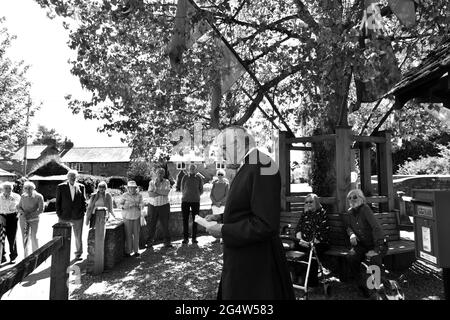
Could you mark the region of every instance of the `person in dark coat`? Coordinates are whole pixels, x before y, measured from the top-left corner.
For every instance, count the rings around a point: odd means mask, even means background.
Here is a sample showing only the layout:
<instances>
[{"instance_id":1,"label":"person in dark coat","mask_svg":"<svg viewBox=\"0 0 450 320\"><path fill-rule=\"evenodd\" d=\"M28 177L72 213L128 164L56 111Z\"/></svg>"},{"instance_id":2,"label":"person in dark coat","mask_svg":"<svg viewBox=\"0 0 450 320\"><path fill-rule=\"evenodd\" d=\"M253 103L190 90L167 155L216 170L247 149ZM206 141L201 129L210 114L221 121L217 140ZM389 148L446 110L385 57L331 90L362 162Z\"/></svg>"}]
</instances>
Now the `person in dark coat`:
<instances>
[{"instance_id":1,"label":"person in dark coat","mask_svg":"<svg viewBox=\"0 0 450 320\"><path fill-rule=\"evenodd\" d=\"M83 252L82 239L83 221L86 209L86 201L85 186L75 181L79 173L75 170L70 170L67 175L68 181L62 183L57 186L56 195L56 213L59 219L59 222L67 222L71 224L73 229L76 244L75 259L77 260L81 260L81 256Z\"/></svg>"},{"instance_id":2,"label":"person in dark coat","mask_svg":"<svg viewBox=\"0 0 450 320\"><path fill-rule=\"evenodd\" d=\"M367 297L371 295L367 287L365 277L363 277L360 271L360 263L368 258L370 265L375 265L379 267L381 272L381 280L384 280L384 271L382 265L382 260L387 251L387 242L382 228L379 222L374 215L372 209L366 204L366 199L363 193L360 189L353 189L348 194L347 198L350 206L347 217L344 221L349 239L352 247L347 256L346 255L350 275L356 276L356 282L363 295Z\"/></svg>"},{"instance_id":3,"label":"person in dark coat","mask_svg":"<svg viewBox=\"0 0 450 320\"><path fill-rule=\"evenodd\" d=\"M223 251L223 268L218 293L218 299L249 299L268 300L295 299L293 288L282 243L279 237L281 178L277 167L271 158L257 149L251 149L252 139L242 127L230 127L223 131L218 137L219 144L225 147L223 156L229 164L239 164L243 158L243 162L231 184L227 199L223 216L223 224L217 224L206 229L210 234L217 238L222 237L224 246Z\"/></svg>"}]
</instances>

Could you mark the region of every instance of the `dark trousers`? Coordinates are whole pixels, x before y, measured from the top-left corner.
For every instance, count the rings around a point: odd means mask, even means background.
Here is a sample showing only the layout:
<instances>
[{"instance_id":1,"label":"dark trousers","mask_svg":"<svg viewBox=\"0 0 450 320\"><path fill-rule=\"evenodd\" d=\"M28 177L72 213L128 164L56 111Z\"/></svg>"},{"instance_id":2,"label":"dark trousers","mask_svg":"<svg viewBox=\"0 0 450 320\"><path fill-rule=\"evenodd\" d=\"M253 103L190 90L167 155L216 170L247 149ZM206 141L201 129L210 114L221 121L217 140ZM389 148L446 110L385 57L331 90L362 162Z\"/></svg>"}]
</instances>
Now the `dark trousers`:
<instances>
[{"instance_id":1,"label":"dark trousers","mask_svg":"<svg viewBox=\"0 0 450 320\"><path fill-rule=\"evenodd\" d=\"M200 204L199 202L182 202L181 206L183 217L183 230L184 240L188 240L189 236L189 218L190 210L192 210L192 218L193 222L192 231L192 240L194 241L196 240L197 230L197 223L194 222L195 218L196 215L199 214L199 210Z\"/></svg>"},{"instance_id":2,"label":"dark trousers","mask_svg":"<svg viewBox=\"0 0 450 320\"><path fill-rule=\"evenodd\" d=\"M159 219L159 221L163 232L164 240L165 245L170 244L169 220L170 210L170 204L168 203L161 206L154 206L150 204L148 206L148 210L149 224L148 228L149 232L149 236L147 242L151 244L153 242L156 230L157 223Z\"/></svg>"},{"instance_id":3,"label":"dark trousers","mask_svg":"<svg viewBox=\"0 0 450 320\"><path fill-rule=\"evenodd\" d=\"M18 222L17 214L15 212L14 214L10 214L4 215L3 216L6 220L5 225L5 229L6 237L8 241L10 250L10 260L15 260L17 257L16 234L17 234ZM6 252L4 247L3 246L2 255L2 260L4 260L6 255Z\"/></svg>"},{"instance_id":4,"label":"dark trousers","mask_svg":"<svg viewBox=\"0 0 450 320\"><path fill-rule=\"evenodd\" d=\"M350 250L348 255L346 256L349 275L349 279L354 279L360 287L367 287L367 280L370 274L362 274L366 271L361 272L361 262L366 261L366 253L373 249L364 246L360 244L358 244ZM378 255L371 257L369 261L368 260L369 265L377 265L380 269L381 281L384 277L384 271L382 266L382 262L383 254L378 254Z\"/></svg>"}]
</instances>

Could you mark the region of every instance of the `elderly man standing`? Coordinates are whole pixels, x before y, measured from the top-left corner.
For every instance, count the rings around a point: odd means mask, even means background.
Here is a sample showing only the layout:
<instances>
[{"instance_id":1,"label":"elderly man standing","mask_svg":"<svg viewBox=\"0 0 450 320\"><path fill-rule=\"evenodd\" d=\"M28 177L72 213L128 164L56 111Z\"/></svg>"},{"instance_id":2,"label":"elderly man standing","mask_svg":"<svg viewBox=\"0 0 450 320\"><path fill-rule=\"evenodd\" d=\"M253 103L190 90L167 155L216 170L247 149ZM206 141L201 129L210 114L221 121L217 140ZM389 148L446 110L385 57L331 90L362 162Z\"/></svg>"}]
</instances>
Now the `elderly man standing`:
<instances>
[{"instance_id":1,"label":"elderly man standing","mask_svg":"<svg viewBox=\"0 0 450 320\"><path fill-rule=\"evenodd\" d=\"M192 243L195 244L199 241L196 240L197 229L197 225L194 221L197 214L199 214L200 202L200 196L203 192L203 181L201 177L197 172L197 168L195 164L191 164L189 167L189 173L183 177L181 182L182 202L181 206L183 218L183 229L184 237L183 244L187 244L189 236L189 218L190 210L192 210L192 218L193 222L192 231Z\"/></svg>"},{"instance_id":2,"label":"elderly man standing","mask_svg":"<svg viewBox=\"0 0 450 320\"><path fill-rule=\"evenodd\" d=\"M168 248L172 247L170 238L169 225L170 205L168 195L171 189L169 180L164 178L165 174L165 168L160 168L156 170L157 178L150 181L148 190L149 196L148 214L150 219L149 226L149 237L147 241L147 248L151 249L152 247L156 229L157 222L159 219L164 235L164 247Z\"/></svg>"},{"instance_id":3,"label":"elderly man standing","mask_svg":"<svg viewBox=\"0 0 450 320\"><path fill-rule=\"evenodd\" d=\"M78 174L77 170L70 170L67 175L68 180L58 185L56 192L56 213L59 219L59 222L67 222L72 225L74 234L76 247L75 258L77 261L82 260L81 256L83 252L82 240L83 220L86 209L86 198L84 185L76 182Z\"/></svg>"},{"instance_id":4,"label":"elderly man standing","mask_svg":"<svg viewBox=\"0 0 450 320\"><path fill-rule=\"evenodd\" d=\"M16 238L18 223L18 215L17 206L20 200L20 195L13 192L12 193L13 185L11 182L4 182L2 185L2 192L0 195L0 224L3 225L4 231L4 237L6 236L9 244L10 252L10 263L15 263L15 259L17 258L17 253ZM6 262L6 254L4 244L2 247L2 254L1 263Z\"/></svg>"},{"instance_id":5,"label":"elderly man standing","mask_svg":"<svg viewBox=\"0 0 450 320\"><path fill-rule=\"evenodd\" d=\"M218 293L218 299L251 300L272 300L291 299L295 298L284 251L279 235L279 231L281 204L280 198L281 190L281 180L279 171L273 160L269 156L254 148L254 139L241 127L231 127L224 130L216 139L224 152L224 158L230 166L237 167L241 164L231 184L226 201L222 222L206 229L214 237L223 239L223 268Z\"/></svg>"}]
</instances>

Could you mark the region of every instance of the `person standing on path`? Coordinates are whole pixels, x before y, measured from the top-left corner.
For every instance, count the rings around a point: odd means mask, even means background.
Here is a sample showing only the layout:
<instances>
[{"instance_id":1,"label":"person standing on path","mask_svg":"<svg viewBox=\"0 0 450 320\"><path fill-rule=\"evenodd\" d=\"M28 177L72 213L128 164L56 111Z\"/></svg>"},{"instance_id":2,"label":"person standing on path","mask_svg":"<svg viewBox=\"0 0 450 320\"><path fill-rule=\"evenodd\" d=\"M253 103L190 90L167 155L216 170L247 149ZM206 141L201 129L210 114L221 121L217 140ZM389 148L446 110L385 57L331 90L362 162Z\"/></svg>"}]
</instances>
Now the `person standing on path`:
<instances>
[{"instance_id":1,"label":"person standing on path","mask_svg":"<svg viewBox=\"0 0 450 320\"><path fill-rule=\"evenodd\" d=\"M32 252L36 251L39 247L37 236L39 221L39 217L44 208L44 200L43 195L35 191L35 187L34 182L26 181L23 186L24 192L21 196L19 203L17 207L19 214L19 221L23 238L24 254L26 258L29 254L29 243L31 243Z\"/></svg>"},{"instance_id":2,"label":"person standing on path","mask_svg":"<svg viewBox=\"0 0 450 320\"><path fill-rule=\"evenodd\" d=\"M76 182L79 173L75 170L70 170L67 174L67 181L58 185L56 192L56 213L59 219L59 222L66 222L72 225L76 246L75 257L76 261L82 260L83 247L82 242L83 221L86 209L86 197L84 185Z\"/></svg>"},{"instance_id":3,"label":"person standing on path","mask_svg":"<svg viewBox=\"0 0 450 320\"><path fill-rule=\"evenodd\" d=\"M147 242L147 248L152 248L156 229L157 222L159 219L164 236L164 247L168 248L172 247L170 236L169 227L170 205L168 195L171 189L170 182L169 180L164 178L165 174L165 169L160 167L157 171L157 178L150 181L148 190L149 196L148 215L150 220L149 225L149 236Z\"/></svg>"},{"instance_id":4,"label":"person standing on path","mask_svg":"<svg viewBox=\"0 0 450 320\"><path fill-rule=\"evenodd\" d=\"M279 236L281 203L280 199L281 189L281 180L279 171L274 161L270 157L254 147L254 140L243 127L233 126L226 129L216 138L220 147L224 152L223 157L229 166L239 167L230 187L223 217L223 223L219 223L206 229L208 233L217 238L223 238L223 268L217 296L219 300L293 300L295 297L283 246Z\"/></svg>"},{"instance_id":5,"label":"person standing on path","mask_svg":"<svg viewBox=\"0 0 450 320\"><path fill-rule=\"evenodd\" d=\"M8 240L10 251L10 263L15 263L17 256L17 249L16 240L18 221L18 217L17 206L20 200L20 195L12 191L14 185L10 182L4 182L2 185L2 192L0 195L0 224L2 224L4 229L3 238L7 237L5 238ZM2 253L1 263L6 262L6 254L5 247L3 244L1 255Z\"/></svg>"},{"instance_id":6,"label":"person standing on path","mask_svg":"<svg viewBox=\"0 0 450 320\"><path fill-rule=\"evenodd\" d=\"M184 237L183 244L187 244L189 237L189 220L190 210L192 213L192 243L195 244L199 241L196 240L197 230L197 225L194 220L196 215L199 214L200 202L200 197L203 192L203 180L197 172L197 167L194 163L189 166L189 173L183 177L181 182L182 202L181 206L183 218L183 233Z\"/></svg>"},{"instance_id":7,"label":"person standing on path","mask_svg":"<svg viewBox=\"0 0 450 320\"><path fill-rule=\"evenodd\" d=\"M142 195L137 190L137 185L135 181L129 181L127 185L128 191L123 194L121 199L119 203L122 209L122 216L124 221L125 231L125 256L130 258L132 250L134 252L134 257L139 257L139 244L140 222L143 206L143 199Z\"/></svg>"}]
</instances>

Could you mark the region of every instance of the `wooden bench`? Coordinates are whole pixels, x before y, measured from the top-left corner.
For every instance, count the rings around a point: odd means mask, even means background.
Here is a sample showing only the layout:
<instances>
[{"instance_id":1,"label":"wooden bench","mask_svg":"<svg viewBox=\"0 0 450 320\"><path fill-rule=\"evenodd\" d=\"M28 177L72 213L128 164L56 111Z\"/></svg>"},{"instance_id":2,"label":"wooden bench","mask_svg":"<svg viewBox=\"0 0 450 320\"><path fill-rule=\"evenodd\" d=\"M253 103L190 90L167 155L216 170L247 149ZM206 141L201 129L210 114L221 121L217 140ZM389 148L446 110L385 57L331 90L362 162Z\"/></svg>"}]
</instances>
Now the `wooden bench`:
<instances>
[{"instance_id":1,"label":"wooden bench","mask_svg":"<svg viewBox=\"0 0 450 320\"><path fill-rule=\"evenodd\" d=\"M388 242L388 250L386 255L383 260L385 267L390 270L403 270L409 267L415 260L415 250L414 241L400 238L400 230L398 224L397 216L395 212L387 213L375 213L375 217L379 220ZM342 281L345 278L343 270L347 269L345 259L351 247L344 225L344 220L347 214L328 214L328 223L330 227L330 248L325 253L326 258L324 262L327 266L338 274ZM303 211L294 211L292 212L282 212L280 220L280 234L291 237L295 236L295 228Z\"/></svg>"},{"instance_id":2,"label":"wooden bench","mask_svg":"<svg viewBox=\"0 0 450 320\"><path fill-rule=\"evenodd\" d=\"M400 231L396 214L395 212L388 212L384 213L376 213L374 214L380 223L388 242L388 250L383 260L385 267L390 270L403 270L409 267L415 260L415 248L414 241L400 238ZM331 268L336 270L340 277L345 278L344 273L346 266L345 258L348 254L351 247L348 235L343 224L348 214L328 214L328 223L330 227L330 248L325 253L326 256L331 257L330 262Z\"/></svg>"}]
</instances>

